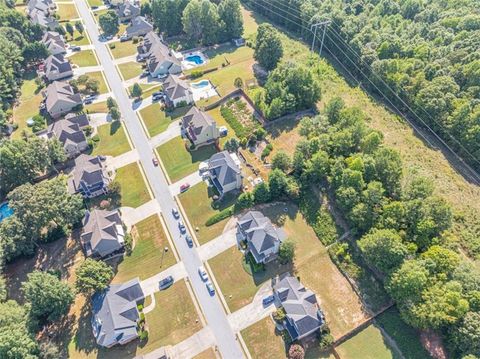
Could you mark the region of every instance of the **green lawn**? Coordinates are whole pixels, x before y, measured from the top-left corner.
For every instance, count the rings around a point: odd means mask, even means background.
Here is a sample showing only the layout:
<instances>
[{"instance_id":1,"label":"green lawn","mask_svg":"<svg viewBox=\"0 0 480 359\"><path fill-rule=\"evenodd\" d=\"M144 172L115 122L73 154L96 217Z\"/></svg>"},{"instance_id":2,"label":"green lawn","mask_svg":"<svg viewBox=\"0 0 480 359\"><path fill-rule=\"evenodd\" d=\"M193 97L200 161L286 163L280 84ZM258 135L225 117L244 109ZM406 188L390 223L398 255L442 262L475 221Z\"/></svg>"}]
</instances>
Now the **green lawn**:
<instances>
[{"instance_id":1,"label":"green lawn","mask_svg":"<svg viewBox=\"0 0 480 359\"><path fill-rule=\"evenodd\" d=\"M224 143L231 138L236 137L234 131L221 114L220 112L221 106L218 106L206 112L215 120L216 124L217 122L217 127L219 127L223 126L227 128L228 132L227 136L223 137L221 137L219 143L220 143L220 147L223 148Z\"/></svg>"},{"instance_id":2,"label":"green lawn","mask_svg":"<svg viewBox=\"0 0 480 359\"><path fill-rule=\"evenodd\" d=\"M103 75L103 72L101 71L97 71L95 72L90 72L87 74L90 79L95 79L99 81L99 94L101 94L109 92L109 90Z\"/></svg>"},{"instance_id":3,"label":"green lawn","mask_svg":"<svg viewBox=\"0 0 480 359\"><path fill-rule=\"evenodd\" d=\"M117 156L122 154L131 150L130 145L126 136L125 130L123 126L120 121L116 121L111 123L105 124L97 127L97 133L100 139L96 144L93 150L92 155Z\"/></svg>"},{"instance_id":4,"label":"green lawn","mask_svg":"<svg viewBox=\"0 0 480 359\"><path fill-rule=\"evenodd\" d=\"M134 62L126 62L128 63L123 63L118 65L118 68L122 76L125 81L138 76L142 73L142 66L140 63Z\"/></svg>"},{"instance_id":5,"label":"green lawn","mask_svg":"<svg viewBox=\"0 0 480 359\"><path fill-rule=\"evenodd\" d=\"M75 44L79 46L83 45L87 45L91 43L90 42L87 35L85 30L82 35L74 28L75 30L72 37L68 33L64 36L67 42L71 45ZM76 21L70 21L73 27ZM66 26L66 22L65 22L61 24L65 27Z\"/></svg>"},{"instance_id":6,"label":"green lawn","mask_svg":"<svg viewBox=\"0 0 480 359\"><path fill-rule=\"evenodd\" d=\"M336 348L336 350L342 359L401 359L400 355L391 347L383 336L380 330L376 326L372 324L362 331Z\"/></svg>"},{"instance_id":7,"label":"green lawn","mask_svg":"<svg viewBox=\"0 0 480 359\"><path fill-rule=\"evenodd\" d=\"M74 3L68 4L60 3L62 4L57 4L57 9L56 13L59 17L59 21L67 21L80 18L79 17L79 16L75 6Z\"/></svg>"},{"instance_id":8,"label":"green lawn","mask_svg":"<svg viewBox=\"0 0 480 359\"><path fill-rule=\"evenodd\" d=\"M136 54L138 44L133 44L133 41L127 41L123 42L117 41L119 42L114 42L115 46L113 49L110 49L112 54L113 58L118 59L124 57L130 56Z\"/></svg>"},{"instance_id":9,"label":"green lawn","mask_svg":"<svg viewBox=\"0 0 480 359\"><path fill-rule=\"evenodd\" d=\"M172 111L167 113L163 111L159 103L154 103L146 107L139 112L142 119L148 131L150 137L157 135L165 131L172 122L176 120L181 118L191 107L183 107L175 109Z\"/></svg>"},{"instance_id":10,"label":"green lawn","mask_svg":"<svg viewBox=\"0 0 480 359\"><path fill-rule=\"evenodd\" d=\"M98 64L98 63L93 50L85 50L76 53L68 58L73 64L75 64L80 67L95 66L99 65Z\"/></svg>"},{"instance_id":11,"label":"green lawn","mask_svg":"<svg viewBox=\"0 0 480 359\"><path fill-rule=\"evenodd\" d=\"M114 283L122 283L139 276L141 281L152 276L176 263L176 259L168 241L162 225L159 216L155 214L143 220L135 225L132 231L135 239L135 245L131 255L125 256L117 268L117 272L113 280ZM162 254L165 247L169 250L164 254L162 263Z\"/></svg>"},{"instance_id":12,"label":"green lawn","mask_svg":"<svg viewBox=\"0 0 480 359\"><path fill-rule=\"evenodd\" d=\"M99 6L101 6L105 3L101 0L87 0L87 4L88 3L90 7Z\"/></svg>"},{"instance_id":13,"label":"green lawn","mask_svg":"<svg viewBox=\"0 0 480 359\"><path fill-rule=\"evenodd\" d=\"M150 84L141 83L139 84L142 90L142 94L141 99L143 99L147 98L152 95L152 93L156 91L161 90L162 86L158 83L154 83ZM134 85L130 85L128 89L129 94L131 97L132 90Z\"/></svg>"},{"instance_id":14,"label":"green lawn","mask_svg":"<svg viewBox=\"0 0 480 359\"><path fill-rule=\"evenodd\" d=\"M203 182L202 182L192 187L187 191L179 195L179 198L191 224L194 228L198 227L199 230L196 232L196 236L199 242L203 244L215 238L221 234L228 220L227 218L211 226L205 226L206 220L223 209L233 204L236 198L232 196L226 196L218 209L213 209L211 205L212 203L213 189L209 187Z\"/></svg>"},{"instance_id":15,"label":"green lawn","mask_svg":"<svg viewBox=\"0 0 480 359\"><path fill-rule=\"evenodd\" d=\"M241 334L245 342L249 352L253 359L279 359L287 357L285 350L285 347L283 339L279 334L275 332L275 327L272 318L268 317L261 320L241 331Z\"/></svg>"},{"instance_id":16,"label":"green lawn","mask_svg":"<svg viewBox=\"0 0 480 359\"><path fill-rule=\"evenodd\" d=\"M181 137L177 137L160 146L157 149L171 182L173 183L198 170L200 162L207 160L216 152L216 148L212 145L202 147L198 150L192 151L187 150L185 146L185 142Z\"/></svg>"},{"instance_id":17,"label":"green lawn","mask_svg":"<svg viewBox=\"0 0 480 359\"><path fill-rule=\"evenodd\" d=\"M101 102L94 103L84 106L84 109L89 113L108 113L108 111L107 102L105 101Z\"/></svg>"},{"instance_id":18,"label":"green lawn","mask_svg":"<svg viewBox=\"0 0 480 359\"><path fill-rule=\"evenodd\" d=\"M149 201L151 197L144 179L142 175L141 170L138 163L134 162L118 169L116 174L115 179L120 185L121 190L120 199L121 206L136 208ZM158 268L153 269L158 272Z\"/></svg>"},{"instance_id":19,"label":"green lawn","mask_svg":"<svg viewBox=\"0 0 480 359\"><path fill-rule=\"evenodd\" d=\"M36 75L33 71L25 74L23 83L21 87L19 101L19 105L13 108L13 121L18 125L18 129L12 134L13 138L20 138L24 129L28 133L32 133L31 128L27 126L26 121L30 118L38 114L39 114L39 106L43 98L41 94L41 89L37 88L35 81Z\"/></svg>"}]
</instances>

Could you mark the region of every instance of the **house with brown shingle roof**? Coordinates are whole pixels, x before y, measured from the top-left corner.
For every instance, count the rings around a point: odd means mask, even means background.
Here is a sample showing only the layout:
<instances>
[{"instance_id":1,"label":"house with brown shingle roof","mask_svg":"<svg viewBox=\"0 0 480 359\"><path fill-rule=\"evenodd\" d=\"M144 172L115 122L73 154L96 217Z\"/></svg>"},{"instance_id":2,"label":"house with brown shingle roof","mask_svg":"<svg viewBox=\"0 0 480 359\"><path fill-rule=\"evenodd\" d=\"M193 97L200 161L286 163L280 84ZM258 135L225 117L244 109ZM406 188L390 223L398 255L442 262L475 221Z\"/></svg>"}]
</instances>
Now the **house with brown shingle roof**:
<instances>
[{"instance_id":1,"label":"house with brown shingle roof","mask_svg":"<svg viewBox=\"0 0 480 359\"><path fill-rule=\"evenodd\" d=\"M178 74L182 72L181 63L175 52L168 47L154 31L151 31L145 36L142 44L137 47L139 56L146 59L147 69L152 77L158 77L159 75L172 74Z\"/></svg>"},{"instance_id":2,"label":"house with brown shingle roof","mask_svg":"<svg viewBox=\"0 0 480 359\"><path fill-rule=\"evenodd\" d=\"M191 142L196 147L213 143L220 137L220 134L215 121L209 114L200 110L195 106L193 106L182 119L181 123L182 127L182 132Z\"/></svg>"},{"instance_id":3,"label":"house with brown shingle roof","mask_svg":"<svg viewBox=\"0 0 480 359\"><path fill-rule=\"evenodd\" d=\"M41 41L46 47L50 54L54 55L61 54L65 54L66 50L65 41L62 35L55 31L48 31L44 33L44 34Z\"/></svg>"},{"instance_id":4,"label":"house with brown shingle roof","mask_svg":"<svg viewBox=\"0 0 480 359\"><path fill-rule=\"evenodd\" d=\"M192 92L187 82L181 79L176 75L171 74L167 77L163 83L163 87L166 97L166 101L167 105L173 107L177 107L180 103L190 104L194 102Z\"/></svg>"}]
</instances>

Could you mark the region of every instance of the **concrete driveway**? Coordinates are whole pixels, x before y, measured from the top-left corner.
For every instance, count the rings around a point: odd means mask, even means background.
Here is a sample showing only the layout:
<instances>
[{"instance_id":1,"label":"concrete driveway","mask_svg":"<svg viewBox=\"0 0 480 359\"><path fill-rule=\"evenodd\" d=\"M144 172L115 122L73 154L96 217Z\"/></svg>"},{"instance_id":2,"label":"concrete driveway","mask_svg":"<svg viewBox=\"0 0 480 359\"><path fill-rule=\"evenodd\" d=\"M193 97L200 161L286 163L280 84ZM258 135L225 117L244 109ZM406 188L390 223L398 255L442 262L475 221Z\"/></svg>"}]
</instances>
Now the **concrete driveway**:
<instances>
[{"instance_id":1,"label":"concrete driveway","mask_svg":"<svg viewBox=\"0 0 480 359\"><path fill-rule=\"evenodd\" d=\"M137 55L135 54L133 55L132 55L124 57L117 59L114 60L114 63L118 65L119 64L131 62L136 62L136 59Z\"/></svg>"},{"instance_id":2,"label":"concrete driveway","mask_svg":"<svg viewBox=\"0 0 480 359\"><path fill-rule=\"evenodd\" d=\"M179 125L179 120L172 122L167 129L163 132L155 136L150 139L150 143L153 148L155 148L168 141L176 137L181 135L181 129Z\"/></svg>"},{"instance_id":3,"label":"concrete driveway","mask_svg":"<svg viewBox=\"0 0 480 359\"><path fill-rule=\"evenodd\" d=\"M236 228L223 233L219 236L203 245L198 248L198 252L200 257L202 261L206 261L214 257L228 249L237 244L237 233Z\"/></svg>"},{"instance_id":4,"label":"concrete driveway","mask_svg":"<svg viewBox=\"0 0 480 359\"><path fill-rule=\"evenodd\" d=\"M130 151L114 157L110 156L107 156L106 165L106 167L110 170L114 170L125 166L131 163L136 162L139 160L139 155L138 150L134 149Z\"/></svg>"},{"instance_id":5,"label":"concrete driveway","mask_svg":"<svg viewBox=\"0 0 480 359\"><path fill-rule=\"evenodd\" d=\"M174 283L188 276L183 262L178 262L178 263L162 271L151 277L144 280L140 283L142 289L146 297L147 296L153 294L159 291L159 281L171 275L174 279ZM158 270L161 270L160 266Z\"/></svg>"},{"instance_id":6,"label":"concrete driveway","mask_svg":"<svg viewBox=\"0 0 480 359\"><path fill-rule=\"evenodd\" d=\"M180 194L180 188L183 184L188 183L192 187L202 181L202 177L198 171L195 172L185 177L169 186L172 196L176 196Z\"/></svg>"},{"instance_id":7,"label":"concrete driveway","mask_svg":"<svg viewBox=\"0 0 480 359\"><path fill-rule=\"evenodd\" d=\"M131 228L135 224L155 214L160 212L160 207L155 199L153 199L136 208L128 207L121 207L122 219L127 228Z\"/></svg>"},{"instance_id":8,"label":"concrete driveway","mask_svg":"<svg viewBox=\"0 0 480 359\"><path fill-rule=\"evenodd\" d=\"M97 72L102 71L102 67L100 66L88 66L84 67L78 67L73 69L73 77L76 78L82 75L87 74L91 72Z\"/></svg>"}]
</instances>

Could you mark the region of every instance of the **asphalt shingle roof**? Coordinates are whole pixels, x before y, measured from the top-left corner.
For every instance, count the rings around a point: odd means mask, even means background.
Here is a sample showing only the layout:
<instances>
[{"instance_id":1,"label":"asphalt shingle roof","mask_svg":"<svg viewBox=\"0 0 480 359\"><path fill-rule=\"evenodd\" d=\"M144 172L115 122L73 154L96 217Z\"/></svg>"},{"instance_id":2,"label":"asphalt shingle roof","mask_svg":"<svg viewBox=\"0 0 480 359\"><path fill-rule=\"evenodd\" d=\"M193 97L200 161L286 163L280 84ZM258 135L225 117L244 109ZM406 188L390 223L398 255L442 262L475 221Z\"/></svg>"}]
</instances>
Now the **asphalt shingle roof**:
<instances>
[{"instance_id":1,"label":"asphalt shingle roof","mask_svg":"<svg viewBox=\"0 0 480 359\"><path fill-rule=\"evenodd\" d=\"M228 152L229 151L222 151L211 156L208 162L208 167L211 175L213 175L219 182L222 187L236 181L237 177L240 173L240 168L236 164Z\"/></svg>"},{"instance_id":2,"label":"asphalt shingle roof","mask_svg":"<svg viewBox=\"0 0 480 359\"><path fill-rule=\"evenodd\" d=\"M123 246L123 236L124 236L121 219L118 211L108 211L96 209L90 212L87 212L83 221L84 226L82 235L80 235L88 256L96 252L101 257L103 257L122 248ZM119 241L120 238L122 242Z\"/></svg>"}]
</instances>

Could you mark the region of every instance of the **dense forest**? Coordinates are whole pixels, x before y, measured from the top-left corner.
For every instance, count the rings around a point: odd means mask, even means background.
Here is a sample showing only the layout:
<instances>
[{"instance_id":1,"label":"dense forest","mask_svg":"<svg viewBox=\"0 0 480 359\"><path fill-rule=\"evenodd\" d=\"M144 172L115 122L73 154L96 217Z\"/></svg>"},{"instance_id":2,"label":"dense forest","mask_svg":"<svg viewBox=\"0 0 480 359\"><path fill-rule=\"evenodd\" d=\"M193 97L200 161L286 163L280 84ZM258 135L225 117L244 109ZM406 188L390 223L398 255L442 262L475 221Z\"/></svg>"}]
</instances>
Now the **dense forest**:
<instances>
[{"instance_id":1,"label":"dense forest","mask_svg":"<svg viewBox=\"0 0 480 359\"><path fill-rule=\"evenodd\" d=\"M355 1L323 0L244 0L247 4L276 23L303 36L304 40L311 41L310 27L312 23L327 19L331 20L325 35L325 50L333 56L371 92L386 98L386 103L395 106L422 125L422 121L429 126L475 168L480 170L480 6L477 0L359 0Z\"/></svg>"}]
</instances>

